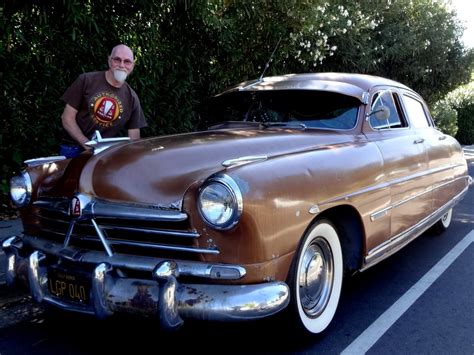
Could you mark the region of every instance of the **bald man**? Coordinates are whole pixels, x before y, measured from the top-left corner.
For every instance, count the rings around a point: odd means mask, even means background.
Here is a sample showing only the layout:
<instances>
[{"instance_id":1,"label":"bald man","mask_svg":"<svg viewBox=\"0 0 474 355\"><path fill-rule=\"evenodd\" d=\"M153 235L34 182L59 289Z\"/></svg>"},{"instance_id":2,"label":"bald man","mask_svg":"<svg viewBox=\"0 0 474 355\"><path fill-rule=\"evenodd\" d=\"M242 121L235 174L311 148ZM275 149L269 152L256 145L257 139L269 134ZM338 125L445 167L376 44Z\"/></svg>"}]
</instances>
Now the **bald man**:
<instances>
[{"instance_id":1,"label":"bald man","mask_svg":"<svg viewBox=\"0 0 474 355\"><path fill-rule=\"evenodd\" d=\"M140 139L140 129L147 126L146 120L143 113L138 96L132 88L126 82L127 77L132 73L135 63L134 55L131 49L122 43L113 48L108 58L108 70L81 74L66 91L61 98L65 103L65 107L61 117L64 134L60 146L60 154L70 158L75 157L88 148L85 143L91 140L97 129L103 138L114 137L126 132L131 139Z\"/></svg>"}]
</instances>

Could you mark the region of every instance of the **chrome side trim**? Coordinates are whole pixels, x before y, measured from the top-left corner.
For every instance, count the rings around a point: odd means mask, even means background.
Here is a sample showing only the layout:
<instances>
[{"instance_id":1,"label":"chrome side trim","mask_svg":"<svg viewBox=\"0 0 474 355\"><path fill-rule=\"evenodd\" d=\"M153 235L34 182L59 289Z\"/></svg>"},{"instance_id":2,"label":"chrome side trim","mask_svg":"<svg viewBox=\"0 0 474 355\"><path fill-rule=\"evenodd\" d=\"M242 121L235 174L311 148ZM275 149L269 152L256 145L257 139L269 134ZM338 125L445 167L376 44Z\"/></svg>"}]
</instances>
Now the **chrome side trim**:
<instances>
[{"instance_id":1,"label":"chrome side trim","mask_svg":"<svg viewBox=\"0 0 474 355\"><path fill-rule=\"evenodd\" d=\"M223 161L221 165L225 167L225 168L229 168L238 166L248 164L259 161L263 161L269 159L267 158L269 157L261 155L263 156L246 156L233 159L231 159Z\"/></svg>"},{"instance_id":2,"label":"chrome side trim","mask_svg":"<svg viewBox=\"0 0 474 355\"><path fill-rule=\"evenodd\" d=\"M389 208L387 208L378 212L373 213L370 217L372 222L373 222L381 218L386 216L388 213Z\"/></svg>"},{"instance_id":3,"label":"chrome side trim","mask_svg":"<svg viewBox=\"0 0 474 355\"><path fill-rule=\"evenodd\" d=\"M320 205L324 205L346 200L350 199L354 197L368 193L385 188L389 188L393 185L402 184L407 182L421 177L427 175L464 166L463 164L456 164L434 169L426 172L419 173L401 178L388 181L375 185L353 192L346 195L340 196L321 202ZM466 178L465 176L457 178L460 179ZM377 213L381 211L377 211Z\"/></svg>"},{"instance_id":4,"label":"chrome side trim","mask_svg":"<svg viewBox=\"0 0 474 355\"><path fill-rule=\"evenodd\" d=\"M82 262L92 264L98 264L106 262L115 268L134 270L139 271L152 272L159 261L166 259L161 258L116 253L109 257L105 252L90 250L84 250L73 246L65 247L61 244L52 242L48 240L44 240L28 235L23 235L22 240L25 245L32 249L41 251L46 254L64 258L76 262ZM245 276L246 270L241 265L197 262L193 261L177 260L178 271L180 275L211 279L237 280Z\"/></svg>"},{"instance_id":5,"label":"chrome side trim","mask_svg":"<svg viewBox=\"0 0 474 355\"><path fill-rule=\"evenodd\" d=\"M455 179L448 182L442 183L427 189L424 191L404 200L398 201L398 202L387 207L372 214L371 215L371 221L373 222L378 219L382 217L387 215L389 210L396 208L409 202L421 196L434 191L438 189L453 183L459 180L466 179L465 175L464 177L459 177Z\"/></svg>"},{"instance_id":6,"label":"chrome side trim","mask_svg":"<svg viewBox=\"0 0 474 355\"><path fill-rule=\"evenodd\" d=\"M465 187L462 191L449 202L412 227L369 251L367 257L366 255L364 265L359 271L364 271L391 255L398 251L424 232L440 219L447 211L458 203L467 193L469 187Z\"/></svg>"}]
</instances>

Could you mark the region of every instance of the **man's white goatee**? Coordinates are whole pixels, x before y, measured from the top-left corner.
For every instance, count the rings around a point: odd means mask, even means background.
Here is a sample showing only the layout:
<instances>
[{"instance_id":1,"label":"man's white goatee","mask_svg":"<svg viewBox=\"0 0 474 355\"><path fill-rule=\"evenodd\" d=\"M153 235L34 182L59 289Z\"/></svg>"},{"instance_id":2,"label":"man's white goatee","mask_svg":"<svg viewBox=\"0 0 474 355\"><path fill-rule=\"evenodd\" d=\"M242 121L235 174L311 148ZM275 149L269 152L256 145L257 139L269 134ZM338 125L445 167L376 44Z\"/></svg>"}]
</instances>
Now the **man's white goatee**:
<instances>
[{"instance_id":1,"label":"man's white goatee","mask_svg":"<svg viewBox=\"0 0 474 355\"><path fill-rule=\"evenodd\" d=\"M127 77L127 73L125 71L121 70L113 70L113 73L115 80L121 83L125 82L125 81Z\"/></svg>"}]
</instances>

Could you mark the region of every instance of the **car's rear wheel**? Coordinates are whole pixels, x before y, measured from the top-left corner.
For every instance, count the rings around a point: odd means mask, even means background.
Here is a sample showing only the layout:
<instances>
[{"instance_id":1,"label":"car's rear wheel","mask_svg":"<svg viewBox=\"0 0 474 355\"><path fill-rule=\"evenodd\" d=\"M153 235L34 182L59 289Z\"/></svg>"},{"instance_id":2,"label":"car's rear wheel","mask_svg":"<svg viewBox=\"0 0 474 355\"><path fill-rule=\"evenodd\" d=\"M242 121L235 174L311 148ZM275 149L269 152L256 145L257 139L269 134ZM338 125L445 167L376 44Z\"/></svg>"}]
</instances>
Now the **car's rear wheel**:
<instances>
[{"instance_id":1,"label":"car's rear wheel","mask_svg":"<svg viewBox=\"0 0 474 355\"><path fill-rule=\"evenodd\" d=\"M449 227L451 223L452 217L452 209L449 209L441 218L434 226L435 231L439 234L443 233Z\"/></svg>"},{"instance_id":2,"label":"car's rear wheel","mask_svg":"<svg viewBox=\"0 0 474 355\"><path fill-rule=\"evenodd\" d=\"M343 272L343 260L341 246L338 234L334 226L327 220L322 219L316 222L306 234L300 246L293 265L289 281L292 292L293 315L299 320L300 325L310 333L317 334L325 330L333 318L338 305L342 286Z\"/></svg>"}]
</instances>

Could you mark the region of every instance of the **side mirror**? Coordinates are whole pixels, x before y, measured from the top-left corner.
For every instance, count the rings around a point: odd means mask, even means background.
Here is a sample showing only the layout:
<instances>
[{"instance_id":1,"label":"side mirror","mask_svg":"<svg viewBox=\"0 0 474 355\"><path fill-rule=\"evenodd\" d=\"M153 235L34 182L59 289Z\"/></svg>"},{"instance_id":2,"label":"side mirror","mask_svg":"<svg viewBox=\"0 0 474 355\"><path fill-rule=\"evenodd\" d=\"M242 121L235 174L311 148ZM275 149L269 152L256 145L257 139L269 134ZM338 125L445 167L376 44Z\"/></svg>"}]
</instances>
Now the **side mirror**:
<instances>
[{"instance_id":1,"label":"side mirror","mask_svg":"<svg viewBox=\"0 0 474 355\"><path fill-rule=\"evenodd\" d=\"M368 117L374 115L377 120L384 121L388 120L390 116L390 111L389 107L385 106L380 106L379 108L375 110L370 112L367 116Z\"/></svg>"}]
</instances>

